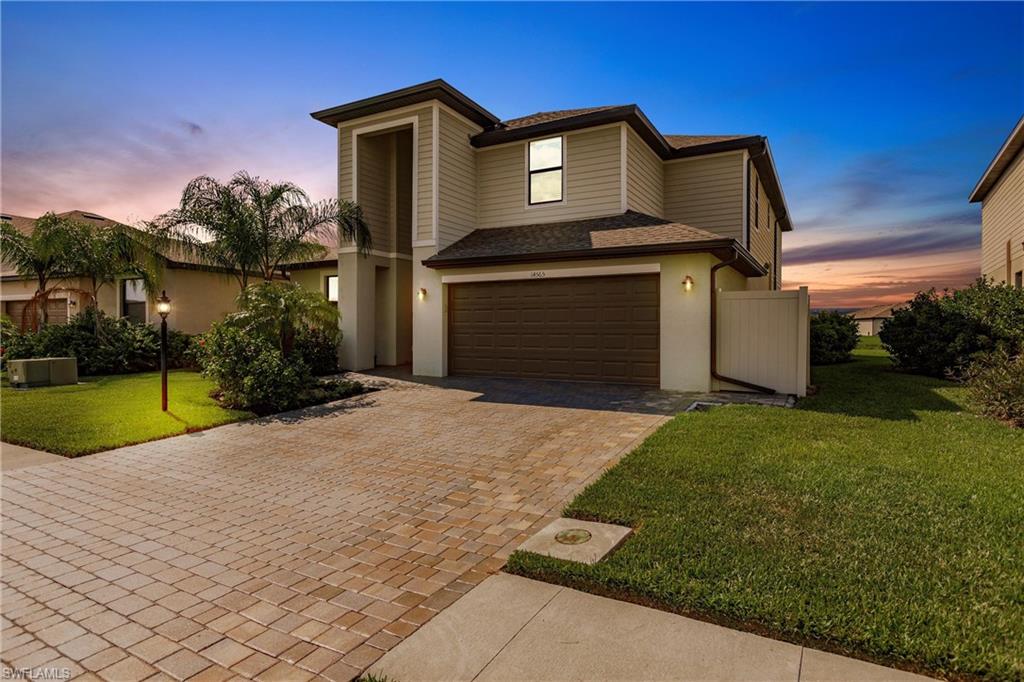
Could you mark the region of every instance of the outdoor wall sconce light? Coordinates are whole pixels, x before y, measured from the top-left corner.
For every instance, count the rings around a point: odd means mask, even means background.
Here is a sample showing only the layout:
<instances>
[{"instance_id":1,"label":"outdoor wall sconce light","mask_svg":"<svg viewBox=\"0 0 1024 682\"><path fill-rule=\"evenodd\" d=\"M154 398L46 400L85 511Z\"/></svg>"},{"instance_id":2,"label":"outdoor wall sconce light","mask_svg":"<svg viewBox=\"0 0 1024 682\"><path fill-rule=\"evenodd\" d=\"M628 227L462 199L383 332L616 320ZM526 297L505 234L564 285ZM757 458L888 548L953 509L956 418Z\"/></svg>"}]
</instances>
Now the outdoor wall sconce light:
<instances>
[{"instance_id":1,"label":"outdoor wall sconce light","mask_svg":"<svg viewBox=\"0 0 1024 682\"><path fill-rule=\"evenodd\" d=\"M425 300L425 299L427 295L427 290L424 288L419 288L418 293L418 299L421 301Z\"/></svg>"},{"instance_id":2,"label":"outdoor wall sconce light","mask_svg":"<svg viewBox=\"0 0 1024 682\"><path fill-rule=\"evenodd\" d=\"M682 283L683 285L684 291L689 292L693 290L694 284L694 280L690 275L686 275Z\"/></svg>"}]
</instances>

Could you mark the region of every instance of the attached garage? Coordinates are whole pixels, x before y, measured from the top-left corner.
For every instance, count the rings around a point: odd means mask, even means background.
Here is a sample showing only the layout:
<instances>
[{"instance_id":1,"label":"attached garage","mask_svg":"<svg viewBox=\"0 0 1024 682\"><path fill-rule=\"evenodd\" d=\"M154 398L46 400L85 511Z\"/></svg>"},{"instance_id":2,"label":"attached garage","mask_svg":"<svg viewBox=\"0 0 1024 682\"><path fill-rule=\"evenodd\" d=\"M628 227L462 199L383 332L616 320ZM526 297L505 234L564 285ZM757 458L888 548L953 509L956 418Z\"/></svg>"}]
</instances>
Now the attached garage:
<instances>
[{"instance_id":1,"label":"attached garage","mask_svg":"<svg viewBox=\"0 0 1024 682\"><path fill-rule=\"evenodd\" d=\"M52 298L47 301L47 314L49 324L66 324L69 318L68 311L68 302L67 298ZM9 317L16 325L22 326L23 322L28 321L25 317L25 311L29 304L29 300L9 300L3 302L3 313Z\"/></svg>"},{"instance_id":2,"label":"attached garage","mask_svg":"<svg viewBox=\"0 0 1024 682\"><path fill-rule=\"evenodd\" d=\"M659 275L653 274L473 282L449 285L449 373L454 374L658 385L660 380L659 355Z\"/></svg>"}]
</instances>

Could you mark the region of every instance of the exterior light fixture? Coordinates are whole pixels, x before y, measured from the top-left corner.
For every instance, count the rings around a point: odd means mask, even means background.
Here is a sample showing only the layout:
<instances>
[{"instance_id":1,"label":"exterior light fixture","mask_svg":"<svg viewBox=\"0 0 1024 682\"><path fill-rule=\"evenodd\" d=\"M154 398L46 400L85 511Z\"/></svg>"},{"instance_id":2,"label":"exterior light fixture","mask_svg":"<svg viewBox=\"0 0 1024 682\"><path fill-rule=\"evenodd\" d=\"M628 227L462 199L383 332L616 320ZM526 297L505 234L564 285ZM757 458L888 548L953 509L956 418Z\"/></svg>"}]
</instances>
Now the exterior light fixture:
<instances>
[{"instance_id":1,"label":"exterior light fixture","mask_svg":"<svg viewBox=\"0 0 1024 682\"><path fill-rule=\"evenodd\" d=\"M424 288L419 288L418 293L418 299L421 301L425 300L425 299L427 295L427 290Z\"/></svg>"},{"instance_id":2,"label":"exterior light fixture","mask_svg":"<svg viewBox=\"0 0 1024 682\"><path fill-rule=\"evenodd\" d=\"M692 291L694 284L694 280L690 275L686 275L682 283L685 291L688 292Z\"/></svg>"},{"instance_id":3,"label":"exterior light fixture","mask_svg":"<svg viewBox=\"0 0 1024 682\"><path fill-rule=\"evenodd\" d=\"M166 412L168 408L167 367L167 317L171 311L171 299L166 295L166 291L162 291L161 296L156 299L156 305L157 311L161 317L161 331L160 329L161 343L160 363L161 371L161 385L162 411Z\"/></svg>"},{"instance_id":4,"label":"exterior light fixture","mask_svg":"<svg viewBox=\"0 0 1024 682\"><path fill-rule=\"evenodd\" d=\"M165 321L171 310L171 299L166 295L166 291L163 291L160 297L156 298L156 303L157 311Z\"/></svg>"}]
</instances>

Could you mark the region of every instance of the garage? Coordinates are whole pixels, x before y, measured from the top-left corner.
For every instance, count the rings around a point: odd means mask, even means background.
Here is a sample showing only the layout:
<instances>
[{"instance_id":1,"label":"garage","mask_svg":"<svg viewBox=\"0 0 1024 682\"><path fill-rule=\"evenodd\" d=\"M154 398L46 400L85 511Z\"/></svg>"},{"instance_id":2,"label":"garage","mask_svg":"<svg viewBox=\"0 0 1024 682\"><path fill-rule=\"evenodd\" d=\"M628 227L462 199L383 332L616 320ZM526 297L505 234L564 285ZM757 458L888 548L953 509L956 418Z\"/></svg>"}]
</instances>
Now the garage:
<instances>
[{"instance_id":1,"label":"garage","mask_svg":"<svg viewBox=\"0 0 1024 682\"><path fill-rule=\"evenodd\" d=\"M64 298L52 298L47 301L48 324L66 324L69 318L68 311L68 300ZM29 304L29 300L9 300L3 302L3 313L9 317L14 323L20 327L29 320L25 316L25 311Z\"/></svg>"},{"instance_id":2,"label":"garage","mask_svg":"<svg viewBox=\"0 0 1024 682\"><path fill-rule=\"evenodd\" d=\"M655 274L473 282L449 285L449 373L457 375L476 375L654 385L659 385L659 276Z\"/></svg>"}]
</instances>

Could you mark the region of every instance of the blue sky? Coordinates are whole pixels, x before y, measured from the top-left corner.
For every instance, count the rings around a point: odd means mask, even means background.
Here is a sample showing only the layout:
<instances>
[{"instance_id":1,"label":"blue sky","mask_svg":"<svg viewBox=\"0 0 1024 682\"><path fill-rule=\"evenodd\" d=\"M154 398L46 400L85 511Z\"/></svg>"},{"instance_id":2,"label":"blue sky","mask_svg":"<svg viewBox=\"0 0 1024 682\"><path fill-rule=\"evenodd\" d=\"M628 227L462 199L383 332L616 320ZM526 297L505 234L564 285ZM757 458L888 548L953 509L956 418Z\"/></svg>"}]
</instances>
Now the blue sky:
<instances>
[{"instance_id":1,"label":"blue sky","mask_svg":"<svg viewBox=\"0 0 1024 682\"><path fill-rule=\"evenodd\" d=\"M958 284L976 274L979 212L965 197L1024 109L1024 3L494 4L2 3L2 203L4 212L29 215L78 207L132 222L172 207L185 181L200 173L225 177L240 168L268 177L295 180L317 196L334 195L334 134L308 117L310 111L441 76L504 119L540 110L636 102L664 133L761 133L769 136L797 229L785 241L785 284L810 284L822 305L893 300L921 286Z\"/></svg>"}]
</instances>

